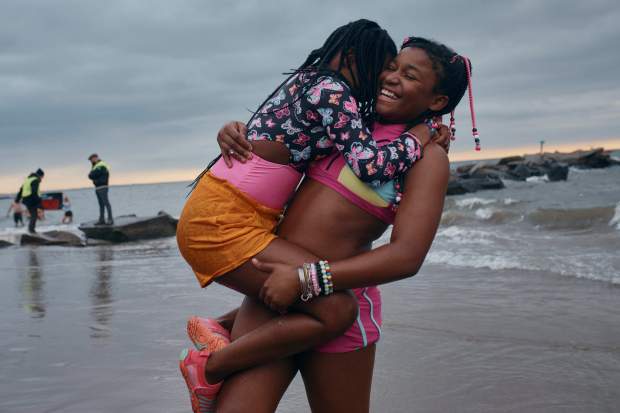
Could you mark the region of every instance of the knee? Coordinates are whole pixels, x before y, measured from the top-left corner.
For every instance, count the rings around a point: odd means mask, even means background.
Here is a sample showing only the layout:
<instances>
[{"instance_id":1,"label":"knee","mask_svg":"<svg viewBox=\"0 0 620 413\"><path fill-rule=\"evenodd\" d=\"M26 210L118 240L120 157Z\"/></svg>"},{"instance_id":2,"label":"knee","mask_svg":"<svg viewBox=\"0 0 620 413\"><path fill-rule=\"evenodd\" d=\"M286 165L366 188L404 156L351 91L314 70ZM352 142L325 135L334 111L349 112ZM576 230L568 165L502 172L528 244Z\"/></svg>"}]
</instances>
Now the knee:
<instances>
[{"instance_id":1,"label":"knee","mask_svg":"<svg viewBox=\"0 0 620 413\"><path fill-rule=\"evenodd\" d=\"M326 333L330 338L342 335L356 320L358 313L358 305L356 297L348 292L342 292L333 295L326 299L321 305L324 311L323 323L325 327Z\"/></svg>"}]
</instances>

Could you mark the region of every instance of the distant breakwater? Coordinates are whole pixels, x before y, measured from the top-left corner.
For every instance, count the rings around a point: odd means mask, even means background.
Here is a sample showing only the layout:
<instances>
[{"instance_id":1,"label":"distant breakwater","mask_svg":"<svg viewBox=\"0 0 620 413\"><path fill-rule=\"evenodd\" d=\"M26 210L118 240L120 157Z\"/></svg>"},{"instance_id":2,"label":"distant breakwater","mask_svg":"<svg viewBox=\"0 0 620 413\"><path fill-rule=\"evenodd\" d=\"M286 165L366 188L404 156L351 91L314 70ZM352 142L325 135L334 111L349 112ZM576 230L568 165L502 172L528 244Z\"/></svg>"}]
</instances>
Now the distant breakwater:
<instances>
[{"instance_id":1,"label":"distant breakwater","mask_svg":"<svg viewBox=\"0 0 620 413\"><path fill-rule=\"evenodd\" d=\"M482 190L501 189L505 187L503 180L525 181L534 177L549 181L559 181L568 179L569 168L588 169L606 168L611 166L620 165L620 161L613 158L609 152L602 148L587 151L578 151L567 153L558 152L506 157L493 161L484 161L463 165L452 171L446 195L456 195L475 192Z\"/></svg>"}]
</instances>

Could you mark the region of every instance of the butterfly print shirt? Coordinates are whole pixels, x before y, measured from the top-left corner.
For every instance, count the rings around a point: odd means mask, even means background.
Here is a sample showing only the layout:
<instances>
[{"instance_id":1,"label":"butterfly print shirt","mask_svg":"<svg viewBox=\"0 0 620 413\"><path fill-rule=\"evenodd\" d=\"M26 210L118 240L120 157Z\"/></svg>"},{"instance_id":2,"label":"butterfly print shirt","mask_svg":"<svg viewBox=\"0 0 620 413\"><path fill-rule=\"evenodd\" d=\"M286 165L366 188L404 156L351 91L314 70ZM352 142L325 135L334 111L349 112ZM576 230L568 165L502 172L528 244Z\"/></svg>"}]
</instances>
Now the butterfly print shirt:
<instances>
[{"instance_id":1,"label":"butterfly print shirt","mask_svg":"<svg viewBox=\"0 0 620 413\"><path fill-rule=\"evenodd\" d=\"M296 74L272 95L270 99L257 111L248 124L248 139L276 141L284 144L290 150L290 164L303 173L310 162L324 157L336 150L340 151L357 177L370 185L377 186L391 180L408 170L422 155L420 142L414 135L405 132L388 145L378 147L369 130L362 122L356 101L346 83L334 76L307 72Z\"/></svg>"}]
</instances>

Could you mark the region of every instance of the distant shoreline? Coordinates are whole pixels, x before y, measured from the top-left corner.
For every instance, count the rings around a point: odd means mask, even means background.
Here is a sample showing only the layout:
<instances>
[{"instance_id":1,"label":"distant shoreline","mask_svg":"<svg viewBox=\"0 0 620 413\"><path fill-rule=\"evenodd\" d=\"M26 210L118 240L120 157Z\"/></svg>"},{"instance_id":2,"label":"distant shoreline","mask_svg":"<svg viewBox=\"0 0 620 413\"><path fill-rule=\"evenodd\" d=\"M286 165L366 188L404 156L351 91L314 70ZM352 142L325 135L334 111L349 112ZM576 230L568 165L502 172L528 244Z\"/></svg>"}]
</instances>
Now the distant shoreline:
<instances>
[{"instance_id":1,"label":"distant shoreline","mask_svg":"<svg viewBox=\"0 0 620 413\"><path fill-rule=\"evenodd\" d=\"M141 186L146 185L169 184L182 183L187 182L188 184L192 182L192 179L183 180L164 181L153 183L142 183L140 182L127 184L109 185L112 187L118 187ZM498 160L504 157L495 157L491 158L451 161L451 164L455 164L462 165L471 162L485 162ZM72 190L78 190L94 188L90 186L84 186L82 187L60 188L47 189L43 192L62 192ZM591 148L589 149L582 149L574 151L566 152L554 151L556 152L546 152L544 153L563 154L567 154L581 152L587 152L595 148ZM15 194L5 193L0 195L0 200L9 199L13 198ZM604 153L619 152L620 148L616 148L614 149L604 149ZM539 153L532 153L520 155L525 157L539 155Z\"/></svg>"}]
</instances>

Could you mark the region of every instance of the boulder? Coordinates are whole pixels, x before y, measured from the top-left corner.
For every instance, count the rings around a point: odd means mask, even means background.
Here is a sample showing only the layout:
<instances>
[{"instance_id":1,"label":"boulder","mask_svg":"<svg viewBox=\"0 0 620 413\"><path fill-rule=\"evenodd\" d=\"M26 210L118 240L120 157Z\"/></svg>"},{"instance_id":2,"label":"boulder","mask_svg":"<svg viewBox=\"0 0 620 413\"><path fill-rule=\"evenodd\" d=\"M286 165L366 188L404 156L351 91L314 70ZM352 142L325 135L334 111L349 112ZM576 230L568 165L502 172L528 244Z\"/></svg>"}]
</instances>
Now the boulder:
<instances>
[{"instance_id":1,"label":"boulder","mask_svg":"<svg viewBox=\"0 0 620 413\"><path fill-rule=\"evenodd\" d=\"M474 164L465 164L467 165L462 165L456 168L456 172L459 174L466 174L476 165Z\"/></svg>"},{"instance_id":2,"label":"boulder","mask_svg":"<svg viewBox=\"0 0 620 413\"><path fill-rule=\"evenodd\" d=\"M511 156L502 158L498 161L498 165L507 165L516 163L520 163L525 161L525 158L522 156Z\"/></svg>"},{"instance_id":3,"label":"boulder","mask_svg":"<svg viewBox=\"0 0 620 413\"><path fill-rule=\"evenodd\" d=\"M72 246L76 246L81 247L86 245L85 240L77 234L72 232L64 231L48 231L43 233L46 237L54 238L59 241L61 241L64 243L62 245Z\"/></svg>"},{"instance_id":4,"label":"boulder","mask_svg":"<svg viewBox=\"0 0 620 413\"><path fill-rule=\"evenodd\" d=\"M36 233L34 234L26 233L21 236L20 245L44 245L48 246L52 245L69 246L85 246L85 242L81 237L73 233L65 231L49 231L44 233Z\"/></svg>"},{"instance_id":5,"label":"boulder","mask_svg":"<svg viewBox=\"0 0 620 413\"><path fill-rule=\"evenodd\" d=\"M14 245L13 243L3 240L0 240L0 248L8 247Z\"/></svg>"},{"instance_id":6,"label":"boulder","mask_svg":"<svg viewBox=\"0 0 620 413\"><path fill-rule=\"evenodd\" d=\"M174 236L176 233L176 228L178 220L161 210L157 215L153 216L139 217L135 215L128 215L116 217L114 225L97 225L95 220L81 224L79 228L89 238L114 242L123 242Z\"/></svg>"},{"instance_id":7,"label":"boulder","mask_svg":"<svg viewBox=\"0 0 620 413\"><path fill-rule=\"evenodd\" d=\"M567 180L569 171L568 165L562 164L558 162L555 162L548 167L546 174L551 182L565 180Z\"/></svg>"},{"instance_id":8,"label":"boulder","mask_svg":"<svg viewBox=\"0 0 620 413\"><path fill-rule=\"evenodd\" d=\"M475 192L482 190L501 189L505 187L505 186L501 179L488 176L483 178L464 178L456 176L452 176L448 184L447 195L456 195Z\"/></svg>"},{"instance_id":9,"label":"boulder","mask_svg":"<svg viewBox=\"0 0 620 413\"><path fill-rule=\"evenodd\" d=\"M531 167L524 163L523 163L516 165L509 173L512 178L512 179L519 180L523 181L529 177L536 175L536 174L532 169Z\"/></svg>"}]
</instances>

